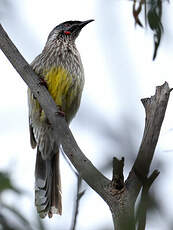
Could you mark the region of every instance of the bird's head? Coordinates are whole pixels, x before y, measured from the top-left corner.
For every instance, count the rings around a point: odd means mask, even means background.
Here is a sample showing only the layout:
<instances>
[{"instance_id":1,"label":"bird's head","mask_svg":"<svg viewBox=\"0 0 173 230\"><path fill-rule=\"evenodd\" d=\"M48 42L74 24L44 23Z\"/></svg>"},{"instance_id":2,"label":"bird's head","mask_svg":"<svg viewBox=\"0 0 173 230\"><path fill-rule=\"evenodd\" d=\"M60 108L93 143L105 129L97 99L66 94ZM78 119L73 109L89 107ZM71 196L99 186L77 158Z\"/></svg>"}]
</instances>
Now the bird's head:
<instances>
[{"instance_id":1,"label":"bird's head","mask_svg":"<svg viewBox=\"0 0 173 230\"><path fill-rule=\"evenodd\" d=\"M48 42L57 41L75 41L75 40L78 36L82 28L88 24L89 23L95 20L88 20L86 21L67 21L60 24L53 29L50 33L48 37Z\"/></svg>"}]
</instances>

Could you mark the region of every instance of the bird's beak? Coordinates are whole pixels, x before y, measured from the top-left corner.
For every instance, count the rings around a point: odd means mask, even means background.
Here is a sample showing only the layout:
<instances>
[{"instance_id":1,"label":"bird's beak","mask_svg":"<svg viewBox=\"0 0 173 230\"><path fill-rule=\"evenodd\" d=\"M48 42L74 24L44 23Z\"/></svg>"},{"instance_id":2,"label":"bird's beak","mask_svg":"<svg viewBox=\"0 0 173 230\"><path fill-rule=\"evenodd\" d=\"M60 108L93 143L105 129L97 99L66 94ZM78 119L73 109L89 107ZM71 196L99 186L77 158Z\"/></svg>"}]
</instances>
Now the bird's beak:
<instances>
[{"instance_id":1,"label":"bird's beak","mask_svg":"<svg viewBox=\"0 0 173 230\"><path fill-rule=\"evenodd\" d=\"M80 28L81 29L89 23L95 20L92 19L90 20L84 21L78 24L80 25L78 25Z\"/></svg>"},{"instance_id":2,"label":"bird's beak","mask_svg":"<svg viewBox=\"0 0 173 230\"><path fill-rule=\"evenodd\" d=\"M95 20L92 19L90 20L89 20L77 23L71 26L70 30L73 34L74 31L74 33L79 31L85 26L89 23Z\"/></svg>"}]
</instances>

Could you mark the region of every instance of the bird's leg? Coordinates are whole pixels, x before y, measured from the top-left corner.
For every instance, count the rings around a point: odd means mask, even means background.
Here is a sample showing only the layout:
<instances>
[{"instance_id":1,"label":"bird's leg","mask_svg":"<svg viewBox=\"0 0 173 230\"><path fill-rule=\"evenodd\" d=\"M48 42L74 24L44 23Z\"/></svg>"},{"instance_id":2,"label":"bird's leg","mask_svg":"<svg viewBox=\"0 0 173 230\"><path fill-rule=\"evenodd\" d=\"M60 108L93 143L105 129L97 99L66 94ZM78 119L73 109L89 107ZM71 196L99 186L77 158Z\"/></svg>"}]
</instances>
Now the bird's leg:
<instances>
[{"instance_id":1,"label":"bird's leg","mask_svg":"<svg viewBox=\"0 0 173 230\"><path fill-rule=\"evenodd\" d=\"M62 106L58 105L58 110L57 114L63 117L65 117L65 114L63 110L62 111Z\"/></svg>"},{"instance_id":2,"label":"bird's leg","mask_svg":"<svg viewBox=\"0 0 173 230\"><path fill-rule=\"evenodd\" d=\"M46 81L45 82L44 78L40 77L39 81L40 79L39 84L42 85L44 85L48 90L48 87Z\"/></svg>"}]
</instances>

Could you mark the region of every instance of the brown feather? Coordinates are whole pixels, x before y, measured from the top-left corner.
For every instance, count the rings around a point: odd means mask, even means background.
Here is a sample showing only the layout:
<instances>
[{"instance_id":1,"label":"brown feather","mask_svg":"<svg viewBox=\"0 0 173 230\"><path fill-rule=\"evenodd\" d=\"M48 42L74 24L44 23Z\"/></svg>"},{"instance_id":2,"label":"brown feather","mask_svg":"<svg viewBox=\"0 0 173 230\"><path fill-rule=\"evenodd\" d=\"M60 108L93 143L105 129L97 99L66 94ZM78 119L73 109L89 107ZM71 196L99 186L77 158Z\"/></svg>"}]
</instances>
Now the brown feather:
<instances>
[{"instance_id":1,"label":"brown feather","mask_svg":"<svg viewBox=\"0 0 173 230\"><path fill-rule=\"evenodd\" d=\"M60 214L60 216L62 212L61 193L61 183L60 179L59 160L59 152L53 155L54 156L50 159L43 160L41 154L37 148L36 168L35 169L35 204L37 208L37 211L42 219L43 218L47 215L51 218L53 214Z\"/></svg>"}]
</instances>

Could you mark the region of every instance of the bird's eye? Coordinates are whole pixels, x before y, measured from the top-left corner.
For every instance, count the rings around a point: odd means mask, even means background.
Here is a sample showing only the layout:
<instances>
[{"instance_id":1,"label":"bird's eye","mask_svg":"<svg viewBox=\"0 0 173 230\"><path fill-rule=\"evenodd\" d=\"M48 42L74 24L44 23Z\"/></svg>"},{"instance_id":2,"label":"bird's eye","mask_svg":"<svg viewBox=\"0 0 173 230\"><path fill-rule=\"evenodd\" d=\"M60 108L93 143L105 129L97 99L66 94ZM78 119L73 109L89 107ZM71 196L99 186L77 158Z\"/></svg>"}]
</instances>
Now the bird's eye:
<instances>
[{"instance_id":1,"label":"bird's eye","mask_svg":"<svg viewBox=\"0 0 173 230\"><path fill-rule=\"evenodd\" d=\"M64 34L68 35L72 33L69 31L64 31Z\"/></svg>"},{"instance_id":2,"label":"bird's eye","mask_svg":"<svg viewBox=\"0 0 173 230\"><path fill-rule=\"evenodd\" d=\"M68 23L64 24L64 27L67 28L67 29L64 29L64 34L68 35L72 34L71 33L68 29L70 26L70 25L71 24Z\"/></svg>"}]
</instances>

